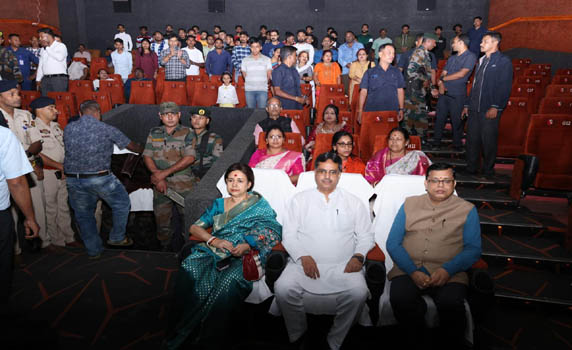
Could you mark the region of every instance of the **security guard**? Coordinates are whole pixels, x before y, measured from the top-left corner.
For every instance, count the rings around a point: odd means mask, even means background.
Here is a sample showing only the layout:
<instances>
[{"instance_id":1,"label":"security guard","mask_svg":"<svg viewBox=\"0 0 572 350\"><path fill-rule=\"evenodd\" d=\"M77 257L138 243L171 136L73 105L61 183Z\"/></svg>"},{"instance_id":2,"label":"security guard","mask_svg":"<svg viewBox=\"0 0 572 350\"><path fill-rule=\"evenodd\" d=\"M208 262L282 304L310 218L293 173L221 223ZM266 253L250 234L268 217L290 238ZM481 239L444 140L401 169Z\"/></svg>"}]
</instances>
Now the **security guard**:
<instances>
[{"instance_id":1,"label":"security guard","mask_svg":"<svg viewBox=\"0 0 572 350\"><path fill-rule=\"evenodd\" d=\"M196 181L190 166L196 161L195 145L196 141L192 130L180 124L181 113L178 105L173 102L162 102L159 107L159 117L164 125L152 128L148 137L143 154L145 164L152 174L151 178L154 188L153 208L157 227L157 237L161 243L164 251L171 250L172 230L170 226L173 202L171 195L167 196L172 191L183 197L189 193ZM176 206L182 218L184 215L182 206Z\"/></svg>"},{"instance_id":2,"label":"security guard","mask_svg":"<svg viewBox=\"0 0 572 350\"><path fill-rule=\"evenodd\" d=\"M223 141L221 137L215 133L208 131L211 120L211 113L210 109L203 107L196 107L191 110L191 126L193 130L196 141L195 151L197 157L195 161L192 165L192 170L197 179L199 181L222 154L223 150Z\"/></svg>"},{"instance_id":3,"label":"security guard","mask_svg":"<svg viewBox=\"0 0 572 350\"><path fill-rule=\"evenodd\" d=\"M32 111L36 117L35 122L35 127L41 136L43 142L43 146L40 156L43 162L44 176L44 185L43 198L45 205L47 235L53 244L57 246L79 246L79 243L75 242L74 233L71 227L71 221L70 212L68 204L68 193L65 178L63 174L64 149L63 132L56 120L58 113L54 100L48 97L39 97L30 104Z\"/></svg>"},{"instance_id":4,"label":"security guard","mask_svg":"<svg viewBox=\"0 0 572 350\"><path fill-rule=\"evenodd\" d=\"M0 111L7 123L9 128L17 137L25 151L33 167L34 171L27 175L30 185L30 191L36 220L40 227L39 236L42 241L42 248L52 249L49 238L46 233L46 227L44 206L43 199L43 172L38 155L42 149L42 144L41 137L35 128L35 123L30 112L20 109L21 103L21 97L15 80L0 80ZM17 242L14 250L16 254L20 254L21 250ZM14 212L15 219L18 217Z\"/></svg>"}]
</instances>

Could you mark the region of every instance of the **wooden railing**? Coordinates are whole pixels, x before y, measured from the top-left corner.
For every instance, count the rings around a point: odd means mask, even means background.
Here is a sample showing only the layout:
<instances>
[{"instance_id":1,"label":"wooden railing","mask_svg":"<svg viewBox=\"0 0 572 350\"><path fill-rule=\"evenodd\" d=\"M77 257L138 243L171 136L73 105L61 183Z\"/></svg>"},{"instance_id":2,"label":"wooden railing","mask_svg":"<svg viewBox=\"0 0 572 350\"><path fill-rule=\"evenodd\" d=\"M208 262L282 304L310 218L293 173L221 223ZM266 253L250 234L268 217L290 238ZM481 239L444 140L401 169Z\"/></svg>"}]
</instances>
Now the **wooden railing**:
<instances>
[{"instance_id":1,"label":"wooden railing","mask_svg":"<svg viewBox=\"0 0 572 350\"><path fill-rule=\"evenodd\" d=\"M493 30L495 31L502 28L515 23L524 22L540 22L559 21L563 21L572 20L572 15L563 15L561 16L547 16L517 17L505 22L495 26L489 28L489 30Z\"/></svg>"},{"instance_id":2,"label":"wooden railing","mask_svg":"<svg viewBox=\"0 0 572 350\"><path fill-rule=\"evenodd\" d=\"M35 22L31 20L21 19L0 19L0 24L15 24L28 25L36 27L39 29L44 28L48 28L52 29L55 33L60 34L60 29L54 26L49 25L41 23L35 23Z\"/></svg>"}]
</instances>

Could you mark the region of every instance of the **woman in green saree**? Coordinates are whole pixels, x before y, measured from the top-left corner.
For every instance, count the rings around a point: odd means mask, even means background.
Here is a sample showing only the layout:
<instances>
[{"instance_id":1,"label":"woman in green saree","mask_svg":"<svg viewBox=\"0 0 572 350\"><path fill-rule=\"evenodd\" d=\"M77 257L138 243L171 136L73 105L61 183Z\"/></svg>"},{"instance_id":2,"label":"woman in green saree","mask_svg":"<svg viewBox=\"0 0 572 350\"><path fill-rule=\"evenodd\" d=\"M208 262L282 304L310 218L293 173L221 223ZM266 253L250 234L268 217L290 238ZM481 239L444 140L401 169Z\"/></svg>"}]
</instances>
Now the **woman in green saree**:
<instances>
[{"instance_id":1,"label":"woman in green saree","mask_svg":"<svg viewBox=\"0 0 572 350\"><path fill-rule=\"evenodd\" d=\"M253 282L244 279L242 269L242 256L248 253L250 249L256 249L263 265L273 246L281 240L281 226L276 220L276 214L265 199L259 194L251 191L254 184L254 175L252 169L245 164L235 163L228 168L225 174L225 179L230 198L216 198L213 204L190 228L190 233L202 243L196 245L189 256L183 260L178 273L175 291L175 313L180 314L171 335L166 342L166 349L178 349L182 345L201 343L210 339L224 338L232 314L251 292ZM212 234L207 232L208 227L212 227Z\"/></svg>"}]
</instances>

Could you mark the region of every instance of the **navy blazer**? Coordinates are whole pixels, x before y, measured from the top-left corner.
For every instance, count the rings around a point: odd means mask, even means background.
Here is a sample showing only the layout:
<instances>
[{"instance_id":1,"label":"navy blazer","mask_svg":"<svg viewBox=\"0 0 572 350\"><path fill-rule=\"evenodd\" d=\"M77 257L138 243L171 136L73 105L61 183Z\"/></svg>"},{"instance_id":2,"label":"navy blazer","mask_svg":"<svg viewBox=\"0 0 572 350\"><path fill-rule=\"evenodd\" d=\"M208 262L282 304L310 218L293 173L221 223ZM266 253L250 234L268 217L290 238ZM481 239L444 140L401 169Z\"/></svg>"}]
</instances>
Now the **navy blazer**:
<instances>
[{"instance_id":1,"label":"navy blazer","mask_svg":"<svg viewBox=\"0 0 572 350\"><path fill-rule=\"evenodd\" d=\"M470 94L466 100L465 107L469 107L470 110L485 112L490 108L496 108L501 112L506 106L511 93L513 73L513 66L510 58L498 51L490 55L490 60L484 74L480 102L479 106L475 105L470 105L471 98ZM485 56L482 56L475 70L476 73ZM475 89L471 89L471 94L476 93Z\"/></svg>"}]
</instances>

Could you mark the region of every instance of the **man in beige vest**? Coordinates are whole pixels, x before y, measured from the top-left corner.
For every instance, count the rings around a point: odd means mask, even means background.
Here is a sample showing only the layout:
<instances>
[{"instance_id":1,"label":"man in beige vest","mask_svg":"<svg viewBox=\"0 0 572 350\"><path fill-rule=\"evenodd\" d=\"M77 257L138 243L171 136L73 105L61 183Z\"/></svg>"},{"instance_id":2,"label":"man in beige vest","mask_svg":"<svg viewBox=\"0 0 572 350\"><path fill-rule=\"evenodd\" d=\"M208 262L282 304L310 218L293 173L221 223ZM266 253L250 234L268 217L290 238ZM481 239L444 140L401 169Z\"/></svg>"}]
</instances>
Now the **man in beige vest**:
<instances>
[{"instance_id":1,"label":"man in beige vest","mask_svg":"<svg viewBox=\"0 0 572 350\"><path fill-rule=\"evenodd\" d=\"M35 122L35 127L40 135L43 142L43 146L40 156L43 160L44 178L43 195L45 206L47 235L52 244L58 246L62 247L67 245L72 246L79 246L79 243L75 242L74 233L71 227L71 221L65 177L63 173L64 149L63 132L56 120L58 113L54 100L48 97L40 97L32 101L30 106L36 117Z\"/></svg>"},{"instance_id":2,"label":"man in beige vest","mask_svg":"<svg viewBox=\"0 0 572 350\"><path fill-rule=\"evenodd\" d=\"M424 294L431 296L437 308L440 324L439 344L445 349L461 349L466 325L464 302L467 291L468 279L466 271L480 258L481 250L480 222L475 206L453 194L456 185L454 171L450 165L442 163L434 163L428 168L425 183L427 194L407 198L396 216L387 241L387 250L395 264L387 276L391 282L390 299L395 317L404 328L406 348L421 348L425 340L423 336L427 306L422 297Z\"/></svg>"}]
</instances>

